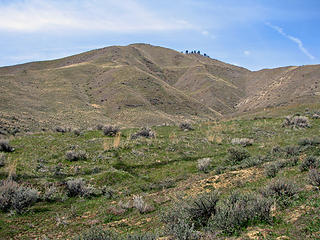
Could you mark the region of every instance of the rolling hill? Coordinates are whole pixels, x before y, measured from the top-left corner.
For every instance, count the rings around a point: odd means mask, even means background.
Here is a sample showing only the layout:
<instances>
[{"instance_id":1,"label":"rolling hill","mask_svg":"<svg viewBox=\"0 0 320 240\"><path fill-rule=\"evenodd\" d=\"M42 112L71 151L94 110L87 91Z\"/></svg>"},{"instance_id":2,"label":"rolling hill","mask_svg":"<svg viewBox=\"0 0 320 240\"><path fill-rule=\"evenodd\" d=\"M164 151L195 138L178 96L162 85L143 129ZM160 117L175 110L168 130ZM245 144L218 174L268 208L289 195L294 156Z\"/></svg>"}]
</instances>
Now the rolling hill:
<instances>
[{"instance_id":1,"label":"rolling hill","mask_svg":"<svg viewBox=\"0 0 320 240\"><path fill-rule=\"evenodd\" d=\"M295 101L307 102L319 98L318 81L320 74L320 66L289 67L252 72L244 68L228 64L197 54L184 54L170 49L144 44L134 44L127 46L116 46L99 49L68 57L51 61L35 62L0 68L0 123L3 132L8 131L37 129L65 125L80 128L86 128L94 126L99 123L124 125L131 126L152 125L190 120L213 119L219 118L235 112L242 112L274 106L289 104Z\"/></svg>"}]
</instances>

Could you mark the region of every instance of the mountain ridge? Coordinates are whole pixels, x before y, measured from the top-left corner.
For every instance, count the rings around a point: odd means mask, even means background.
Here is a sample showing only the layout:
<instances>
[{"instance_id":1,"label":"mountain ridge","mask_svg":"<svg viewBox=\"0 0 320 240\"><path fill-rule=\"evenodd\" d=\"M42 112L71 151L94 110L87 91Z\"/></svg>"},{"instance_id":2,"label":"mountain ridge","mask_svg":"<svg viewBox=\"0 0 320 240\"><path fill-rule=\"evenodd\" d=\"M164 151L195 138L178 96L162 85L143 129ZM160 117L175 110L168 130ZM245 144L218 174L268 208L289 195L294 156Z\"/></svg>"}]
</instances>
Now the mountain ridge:
<instances>
[{"instance_id":1,"label":"mountain ridge","mask_svg":"<svg viewBox=\"0 0 320 240\"><path fill-rule=\"evenodd\" d=\"M1 125L6 129L14 128L11 118L15 118L22 129L37 128L51 128L58 125L66 125L76 127L89 127L99 123L135 126L140 126L187 121L210 120L220 118L236 112L243 112L291 103L299 98L302 102L311 101L318 98L318 75L320 78L320 65L315 65L296 67L286 67L253 71L226 63L197 54L184 54L168 48L164 48L147 44L131 44L127 46L112 46L94 50L55 60L35 62L0 68L1 100L0 106L1 116ZM290 88L297 90L290 94ZM299 79L307 79L303 84Z\"/></svg>"}]
</instances>

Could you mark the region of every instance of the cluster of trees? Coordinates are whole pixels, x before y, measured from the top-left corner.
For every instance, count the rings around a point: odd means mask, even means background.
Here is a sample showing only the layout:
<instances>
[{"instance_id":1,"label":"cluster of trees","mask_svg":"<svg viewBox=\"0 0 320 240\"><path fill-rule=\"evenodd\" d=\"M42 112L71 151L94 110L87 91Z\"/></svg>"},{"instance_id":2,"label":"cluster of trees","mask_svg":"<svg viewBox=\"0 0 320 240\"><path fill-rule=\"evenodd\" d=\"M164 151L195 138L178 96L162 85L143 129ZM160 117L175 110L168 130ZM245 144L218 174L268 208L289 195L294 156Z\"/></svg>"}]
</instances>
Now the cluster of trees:
<instances>
[{"instance_id":1,"label":"cluster of trees","mask_svg":"<svg viewBox=\"0 0 320 240\"><path fill-rule=\"evenodd\" d=\"M200 51L198 50L197 52L196 50L190 51L186 50L185 53L186 54L197 54L202 55ZM203 55L203 56L208 57L209 57L209 54L208 56L205 52ZM182 51L181 53L183 53Z\"/></svg>"}]
</instances>

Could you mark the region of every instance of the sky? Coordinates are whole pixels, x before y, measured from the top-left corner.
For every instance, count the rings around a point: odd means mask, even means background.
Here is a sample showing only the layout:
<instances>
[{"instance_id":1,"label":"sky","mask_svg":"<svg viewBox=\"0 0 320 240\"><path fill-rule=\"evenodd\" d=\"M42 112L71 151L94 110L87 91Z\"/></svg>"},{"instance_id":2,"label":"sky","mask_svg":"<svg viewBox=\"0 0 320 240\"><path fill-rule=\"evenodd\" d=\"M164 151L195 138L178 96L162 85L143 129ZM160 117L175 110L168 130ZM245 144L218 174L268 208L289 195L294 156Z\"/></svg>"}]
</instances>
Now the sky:
<instances>
[{"instance_id":1,"label":"sky","mask_svg":"<svg viewBox=\"0 0 320 240\"><path fill-rule=\"evenodd\" d=\"M320 64L320 33L319 29L320 21L320 0L186 0L55 0L0 0L0 67L28 62L55 59L103 47L115 45L126 45L134 43L147 43L174 49L178 51L197 50L207 54L212 58L253 70L295 65Z\"/></svg>"}]
</instances>

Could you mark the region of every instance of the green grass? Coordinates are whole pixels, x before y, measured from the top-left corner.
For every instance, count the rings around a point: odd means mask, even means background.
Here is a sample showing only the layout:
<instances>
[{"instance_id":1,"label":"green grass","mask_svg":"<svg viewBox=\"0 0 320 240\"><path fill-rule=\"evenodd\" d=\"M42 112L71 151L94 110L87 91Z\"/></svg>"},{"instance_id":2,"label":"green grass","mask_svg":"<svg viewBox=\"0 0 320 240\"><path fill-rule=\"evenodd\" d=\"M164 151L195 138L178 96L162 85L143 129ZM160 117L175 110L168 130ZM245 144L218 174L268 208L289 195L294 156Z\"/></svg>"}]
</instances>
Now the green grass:
<instances>
[{"instance_id":1,"label":"green grass","mask_svg":"<svg viewBox=\"0 0 320 240\"><path fill-rule=\"evenodd\" d=\"M214 188L208 183L205 187L195 184L199 180L215 176L215 168L225 165L227 174L230 170L237 170L225 179L223 173L217 181L218 186L228 180L232 184L219 188L225 197L234 189L257 192L271 180L264 175L262 165L254 167L258 177L238 179L240 168L228 165L225 160L232 138L241 137L254 138L254 144L246 148L253 157L268 155L272 147L277 146L282 147L296 145L301 138L318 136L320 120L311 120L312 128L295 130L281 127L283 116L271 118L255 120L249 119L238 119L218 122L204 123L195 126L195 130L185 132L174 126L152 127L158 136L154 139L144 139L130 140L129 135L138 129L123 129L119 147L112 148L113 138L104 136L101 131L85 131L83 135L76 136L72 133L57 133L47 132L16 137L9 142L17 149L14 153L6 153L6 166L0 169L0 179L5 179L8 174L8 166L16 164L16 180L20 183L31 185L42 193L48 183L55 184L60 191L65 192L64 182L71 178L81 177L97 188L110 187L117 193L111 200L103 196L88 199L76 198L66 198L61 201L51 203L40 201L30 208L28 212L21 215L0 213L0 239L16 238L27 239L46 236L55 239L64 239L69 238L93 225L113 228L121 233L148 231L156 231L163 228L159 216L165 207L170 207L178 195L188 195L192 189L199 192ZM307 182L307 172L299 172L299 166L281 168L276 177L295 180L301 189L298 199L287 209L278 210L272 224L258 223L254 227L268 229L268 238L273 239L285 235L292 239L306 238L310 239L320 232L318 192L306 188ZM119 202L128 202L135 195L143 195L147 202L154 206L154 211L140 215L137 209L130 209L121 214L114 214L109 210L113 207L117 207ZM65 152L72 149L83 150L88 154L88 159L72 162L65 159ZM197 159L207 157L212 158L212 171L208 173L199 172L197 168ZM303 212L294 224L287 221L286 214L302 205L309 206L308 211ZM311 154L320 156L319 146L312 146L303 149L297 157L303 158ZM56 176L54 172L59 163L62 167L62 175ZM209 141L211 136L220 136L221 142ZM167 197L167 201L158 201L158 196ZM104 150L104 142L108 142L108 148ZM273 157L274 161L286 156ZM244 229L241 234L245 235L248 230ZM39 171L39 161L42 165Z\"/></svg>"}]
</instances>

